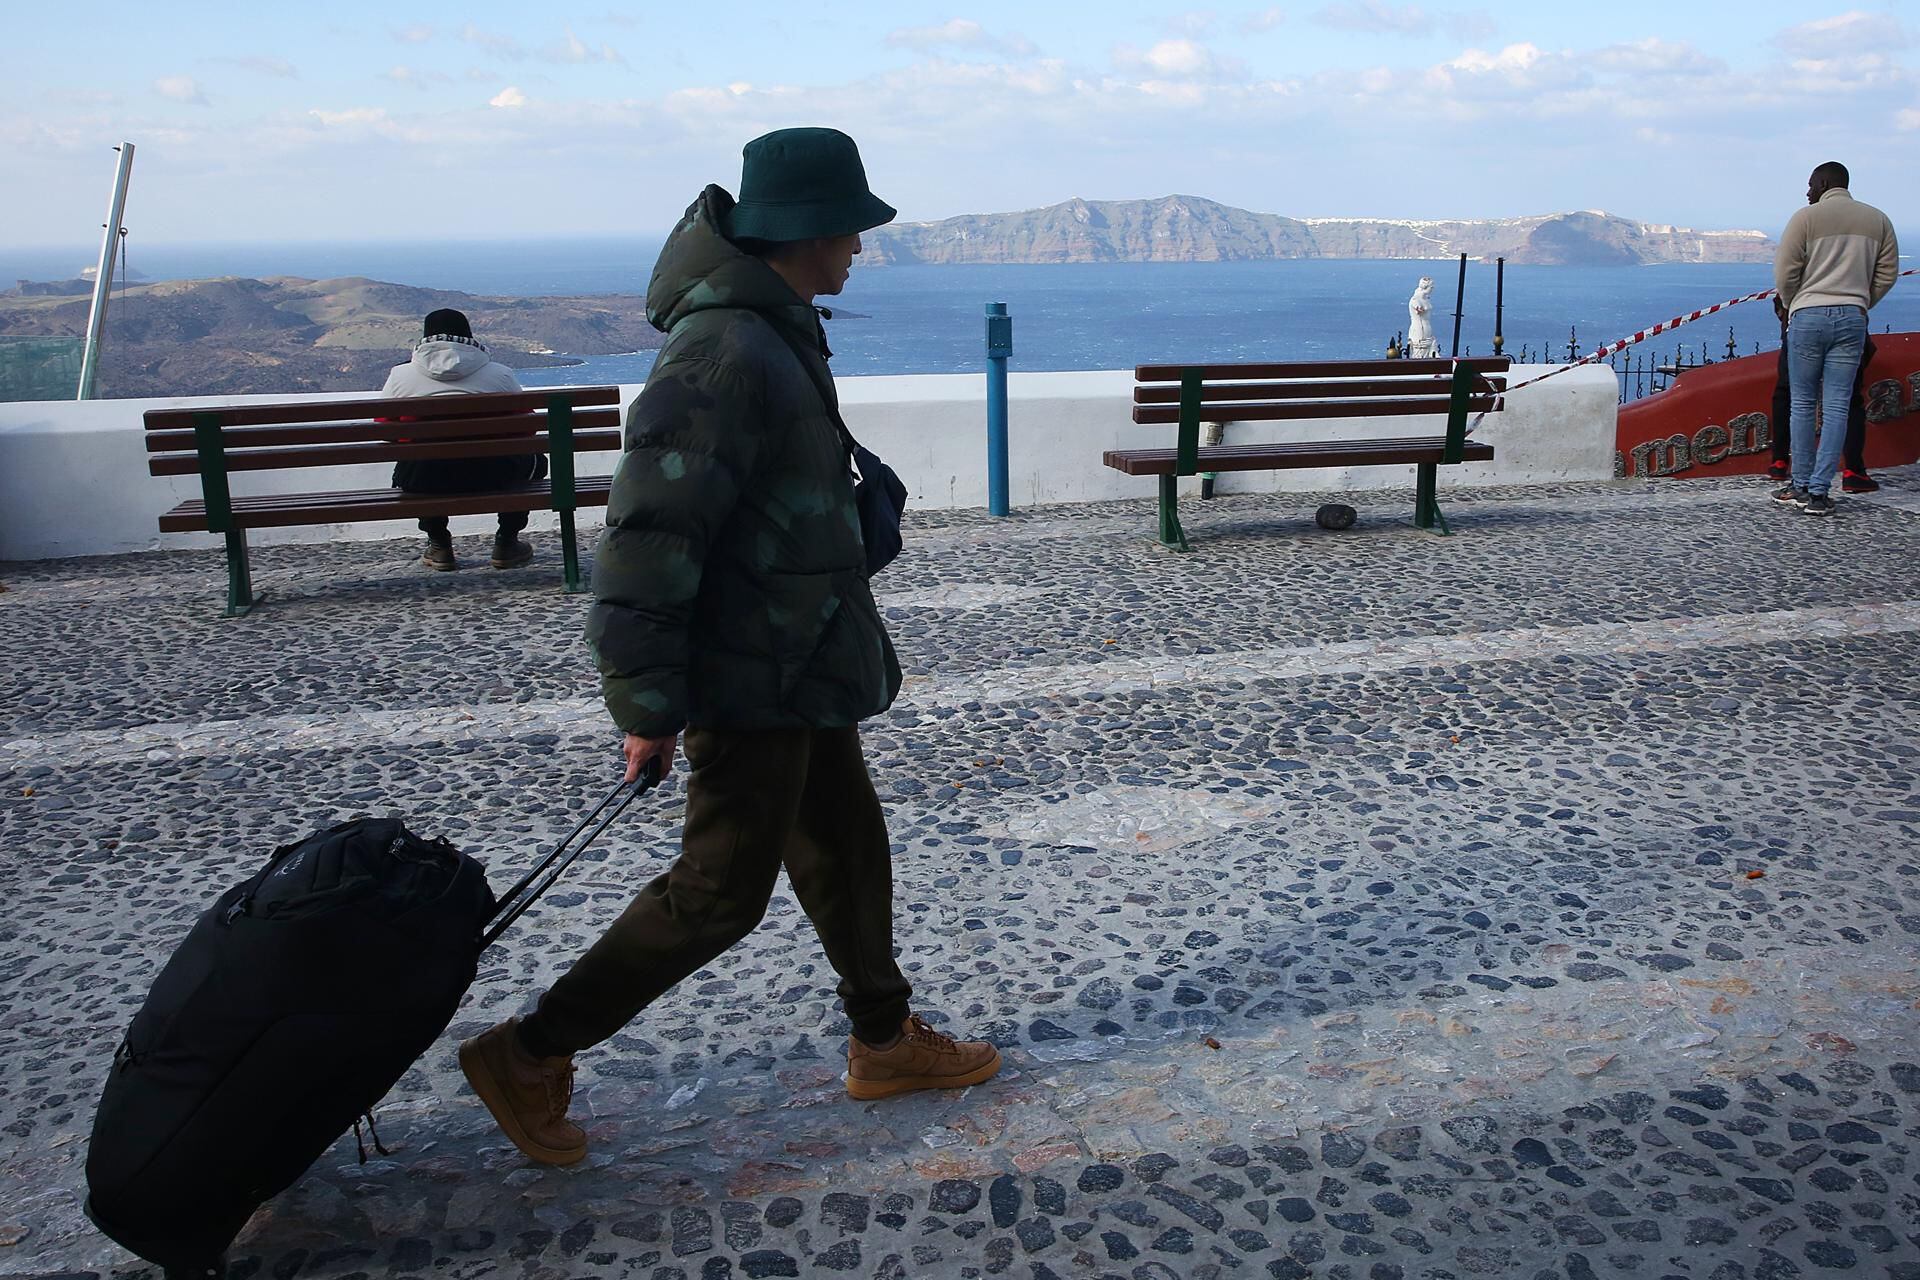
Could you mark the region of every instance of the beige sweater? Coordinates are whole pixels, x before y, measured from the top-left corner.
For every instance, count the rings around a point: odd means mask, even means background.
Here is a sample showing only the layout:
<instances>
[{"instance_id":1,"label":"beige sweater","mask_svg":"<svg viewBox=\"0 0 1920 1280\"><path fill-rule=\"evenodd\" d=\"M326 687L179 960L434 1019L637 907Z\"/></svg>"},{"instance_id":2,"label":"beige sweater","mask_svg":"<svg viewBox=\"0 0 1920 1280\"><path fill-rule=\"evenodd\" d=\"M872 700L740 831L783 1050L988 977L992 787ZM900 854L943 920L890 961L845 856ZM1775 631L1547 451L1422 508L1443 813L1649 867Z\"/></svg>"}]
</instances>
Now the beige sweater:
<instances>
[{"instance_id":1,"label":"beige sweater","mask_svg":"<svg viewBox=\"0 0 1920 1280\"><path fill-rule=\"evenodd\" d=\"M1885 215L1873 206L1854 200L1845 188L1827 190L1816 204L1801 209L1792 216L1781 238L1775 260L1775 285L1790 313L1806 307L1851 305L1870 310L1893 286L1898 274L1898 247L1893 227Z\"/></svg>"}]
</instances>

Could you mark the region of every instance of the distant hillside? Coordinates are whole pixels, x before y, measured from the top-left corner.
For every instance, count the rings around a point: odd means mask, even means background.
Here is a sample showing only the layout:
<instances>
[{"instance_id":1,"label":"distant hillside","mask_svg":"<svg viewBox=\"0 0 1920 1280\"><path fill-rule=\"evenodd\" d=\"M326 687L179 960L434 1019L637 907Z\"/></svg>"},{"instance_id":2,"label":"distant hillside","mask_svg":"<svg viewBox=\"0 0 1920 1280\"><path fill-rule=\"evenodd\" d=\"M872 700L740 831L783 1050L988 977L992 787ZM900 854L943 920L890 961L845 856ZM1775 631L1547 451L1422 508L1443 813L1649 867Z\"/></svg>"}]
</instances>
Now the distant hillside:
<instances>
[{"instance_id":1,"label":"distant hillside","mask_svg":"<svg viewBox=\"0 0 1920 1280\"><path fill-rule=\"evenodd\" d=\"M1298 219L1243 210L1201 198L1175 195L1153 200L1089 201L1078 198L1041 209L1013 213L965 215L935 222L895 224L869 232L863 259L874 264L907 264L1254 261L1288 259L1437 259L1464 253L1483 260L1504 257L1515 264L1620 265L1684 262L1771 262L1774 244L1762 231L1706 231L1637 222L1599 212L1587 211L1493 220Z\"/></svg>"},{"instance_id":2,"label":"distant hillside","mask_svg":"<svg viewBox=\"0 0 1920 1280\"><path fill-rule=\"evenodd\" d=\"M644 318L644 300L634 296L507 298L410 287L354 277L319 281L288 277L264 279L231 278L137 284L111 298L98 392L103 397L377 390L391 366L406 359L428 311L451 306L468 314L476 335L502 363L519 368L577 364L554 354L603 355L658 347L664 338ZM83 336L90 304L88 296L45 291L37 287L0 291L0 336Z\"/></svg>"}]
</instances>

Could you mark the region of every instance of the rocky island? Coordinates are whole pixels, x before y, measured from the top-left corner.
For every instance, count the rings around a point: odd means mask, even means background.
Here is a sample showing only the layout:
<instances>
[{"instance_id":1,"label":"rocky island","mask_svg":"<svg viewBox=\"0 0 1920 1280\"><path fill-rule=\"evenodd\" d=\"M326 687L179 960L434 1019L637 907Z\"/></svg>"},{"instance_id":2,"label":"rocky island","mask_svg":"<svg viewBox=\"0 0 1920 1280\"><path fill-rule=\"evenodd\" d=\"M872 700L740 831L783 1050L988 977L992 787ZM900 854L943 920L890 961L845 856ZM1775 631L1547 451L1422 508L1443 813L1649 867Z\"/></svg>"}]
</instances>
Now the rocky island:
<instances>
[{"instance_id":1,"label":"rocky island","mask_svg":"<svg viewBox=\"0 0 1920 1280\"><path fill-rule=\"evenodd\" d=\"M1489 220L1302 219L1245 210L1197 197L1175 195L1149 200L1091 201L1077 198L1040 209L1011 213L964 215L935 222L897 223L868 232L863 261L875 264L949 264L1258 261L1289 259L1445 259L1463 252L1476 259L1503 257L1515 264L1596 266L1665 263L1771 263L1775 243L1759 230L1701 230L1638 222L1594 210Z\"/></svg>"},{"instance_id":2,"label":"rocky island","mask_svg":"<svg viewBox=\"0 0 1920 1280\"><path fill-rule=\"evenodd\" d=\"M378 389L391 366L406 358L425 314L442 306L463 310L495 358L516 369L580 364L576 358L658 348L664 337L645 320L643 298L629 295L518 298L419 288L352 277L316 281L292 277L230 278L139 283L113 294L96 393L101 397L317 392ZM90 284L74 280L51 285L25 283L0 293L0 336L84 336L88 317Z\"/></svg>"}]
</instances>

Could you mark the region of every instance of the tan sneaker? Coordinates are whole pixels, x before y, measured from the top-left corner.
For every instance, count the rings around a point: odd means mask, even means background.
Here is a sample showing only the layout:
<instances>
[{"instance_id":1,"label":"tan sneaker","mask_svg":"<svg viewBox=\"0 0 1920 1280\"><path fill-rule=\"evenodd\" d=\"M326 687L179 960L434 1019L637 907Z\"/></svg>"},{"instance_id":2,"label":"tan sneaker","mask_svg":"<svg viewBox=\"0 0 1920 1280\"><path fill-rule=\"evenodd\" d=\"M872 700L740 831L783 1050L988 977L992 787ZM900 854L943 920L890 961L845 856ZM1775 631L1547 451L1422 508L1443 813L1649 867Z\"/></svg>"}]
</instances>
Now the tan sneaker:
<instances>
[{"instance_id":1,"label":"tan sneaker","mask_svg":"<svg viewBox=\"0 0 1920 1280\"><path fill-rule=\"evenodd\" d=\"M998 1072L1002 1061L996 1048L988 1042L958 1041L933 1029L916 1016L909 1016L902 1024L899 1038L886 1050L875 1049L855 1037L849 1038L847 1088L849 1095L858 1100L873 1100L918 1090L963 1088L986 1081Z\"/></svg>"},{"instance_id":2,"label":"tan sneaker","mask_svg":"<svg viewBox=\"0 0 1920 1280\"><path fill-rule=\"evenodd\" d=\"M531 1159L549 1165L568 1165L583 1159L587 1148L586 1132L566 1119L575 1073L571 1057L535 1058L522 1047L516 1033L518 1018L513 1018L461 1044L458 1059L468 1081L506 1135Z\"/></svg>"}]
</instances>

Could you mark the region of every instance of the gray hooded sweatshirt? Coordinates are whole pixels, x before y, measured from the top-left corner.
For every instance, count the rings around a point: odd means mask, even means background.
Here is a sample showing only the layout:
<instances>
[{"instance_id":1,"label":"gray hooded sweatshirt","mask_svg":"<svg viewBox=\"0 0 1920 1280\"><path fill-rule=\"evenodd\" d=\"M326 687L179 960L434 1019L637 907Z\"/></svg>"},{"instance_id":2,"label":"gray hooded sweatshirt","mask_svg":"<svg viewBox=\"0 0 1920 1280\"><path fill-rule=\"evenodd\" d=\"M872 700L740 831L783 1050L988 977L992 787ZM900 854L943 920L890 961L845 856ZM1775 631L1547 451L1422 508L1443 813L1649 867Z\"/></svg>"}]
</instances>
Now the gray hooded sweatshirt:
<instances>
[{"instance_id":1,"label":"gray hooded sweatshirt","mask_svg":"<svg viewBox=\"0 0 1920 1280\"><path fill-rule=\"evenodd\" d=\"M510 368L491 359L485 348L474 339L443 335L424 337L416 343L410 361L393 368L382 390L382 396L392 398L492 392L516 392L522 389Z\"/></svg>"}]
</instances>

